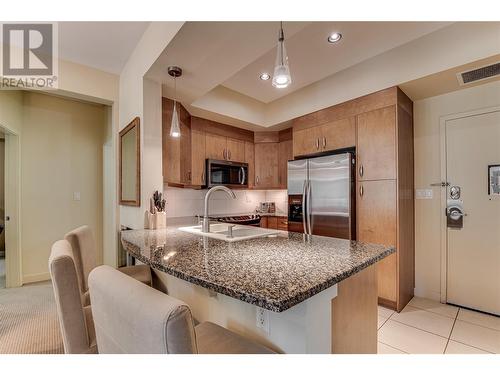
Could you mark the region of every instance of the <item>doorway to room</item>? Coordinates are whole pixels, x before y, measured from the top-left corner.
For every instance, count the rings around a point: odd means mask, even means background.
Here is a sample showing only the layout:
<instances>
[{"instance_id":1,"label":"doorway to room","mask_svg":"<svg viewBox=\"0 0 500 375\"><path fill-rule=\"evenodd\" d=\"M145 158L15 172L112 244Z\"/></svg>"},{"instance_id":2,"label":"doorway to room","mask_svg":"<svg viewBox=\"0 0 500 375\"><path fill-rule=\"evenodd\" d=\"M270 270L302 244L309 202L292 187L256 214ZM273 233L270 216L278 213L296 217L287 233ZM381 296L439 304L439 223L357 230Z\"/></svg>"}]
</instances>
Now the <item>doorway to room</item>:
<instances>
[{"instance_id":1,"label":"doorway to room","mask_svg":"<svg viewBox=\"0 0 500 375\"><path fill-rule=\"evenodd\" d=\"M5 197L4 193L5 189L5 137L4 133L0 129L0 289L5 288L6 284L6 277L5 256L6 252L5 239Z\"/></svg>"},{"instance_id":2,"label":"doorway to room","mask_svg":"<svg viewBox=\"0 0 500 375\"><path fill-rule=\"evenodd\" d=\"M445 291L446 302L457 305L493 314L500 315L500 296L498 289L500 281L500 108L493 108L446 118L441 124L444 132L445 180L448 184L443 202L446 213L444 229L445 241L446 287Z\"/></svg>"}]
</instances>

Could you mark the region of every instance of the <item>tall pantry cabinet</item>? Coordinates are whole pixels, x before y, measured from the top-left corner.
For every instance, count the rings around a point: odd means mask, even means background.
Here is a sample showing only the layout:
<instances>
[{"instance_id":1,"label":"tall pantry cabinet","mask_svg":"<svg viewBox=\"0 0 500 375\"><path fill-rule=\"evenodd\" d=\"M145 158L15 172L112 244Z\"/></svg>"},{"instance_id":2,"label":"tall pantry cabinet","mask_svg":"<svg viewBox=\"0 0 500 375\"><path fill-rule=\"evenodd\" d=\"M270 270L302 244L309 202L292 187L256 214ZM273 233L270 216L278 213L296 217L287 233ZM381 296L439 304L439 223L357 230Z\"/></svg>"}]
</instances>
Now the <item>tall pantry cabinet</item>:
<instances>
[{"instance_id":1,"label":"tall pantry cabinet","mask_svg":"<svg viewBox=\"0 0 500 375\"><path fill-rule=\"evenodd\" d=\"M356 147L357 162L356 167L357 195L356 199L357 213L357 240L364 242L380 243L396 247L396 252L378 263L378 279L379 303L399 311L406 305L413 296L414 286L414 204L413 137L412 102L400 89L395 88L394 104L359 114L356 119L357 142Z\"/></svg>"}]
</instances>

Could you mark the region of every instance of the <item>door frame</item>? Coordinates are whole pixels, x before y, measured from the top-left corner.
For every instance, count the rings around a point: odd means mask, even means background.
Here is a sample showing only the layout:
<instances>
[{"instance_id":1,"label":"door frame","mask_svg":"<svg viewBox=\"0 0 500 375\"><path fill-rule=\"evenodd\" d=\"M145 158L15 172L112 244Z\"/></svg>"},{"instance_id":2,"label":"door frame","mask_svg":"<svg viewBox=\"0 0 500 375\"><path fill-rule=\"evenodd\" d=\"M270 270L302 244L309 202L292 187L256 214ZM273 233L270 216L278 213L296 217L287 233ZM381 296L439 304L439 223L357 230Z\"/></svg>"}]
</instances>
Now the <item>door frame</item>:
<instances>
[{"instance_id":1,"label":"door frame","mask_svg":"<svg viewBox=\"0 0 500 375\"><path fill-rule=\"evenodd\" d=\"M470 111L452 114L440 117L440 155L441 181L447 182L447 159L446 136L446 126L448 121L454 120L497 112L500 112L500 106L493 106ZM440 226L440 235L441 239L440 250L441 273L440 278L440 303L447 303L447 263L448 258L447 239L447 222L446 217L443 213L446 211L447 193L447 187L441 189L440 200L441 215Z\"/></svg>"},{"instance_id":2,"label":"door frame","mask_svg":"<svg viewBox=\"0 0 500 375\"><path fill-rule=\"evenodd\" d=\"M5 135L5 160L4 175L5 215L10 217L10 221L5 221L5 243L6 249L5 256L6 288L17 287L22 286L22 264L21 260L20 211L20 135L9 129L0 125Z\"/></svg>"}]
</instances>

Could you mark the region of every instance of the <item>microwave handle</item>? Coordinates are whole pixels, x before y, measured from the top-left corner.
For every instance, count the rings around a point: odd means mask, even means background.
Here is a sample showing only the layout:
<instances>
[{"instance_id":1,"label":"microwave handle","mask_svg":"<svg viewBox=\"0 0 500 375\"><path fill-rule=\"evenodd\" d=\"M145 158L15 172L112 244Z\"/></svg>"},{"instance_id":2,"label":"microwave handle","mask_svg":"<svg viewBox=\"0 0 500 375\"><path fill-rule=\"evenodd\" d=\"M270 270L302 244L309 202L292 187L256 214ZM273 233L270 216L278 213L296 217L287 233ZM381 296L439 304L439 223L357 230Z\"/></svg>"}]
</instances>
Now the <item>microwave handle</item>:
<instances>
[{"instance_id":1,"label":"microwave handle","mask_svg":"<svg viewBox=\"0 0 500 375\"><path fill-rule=\"evenodd\" d=\"M242 175L241 180L241 185L244 185L245 184L246 176L245 169L246 168L242 167L240 169Z\"/></svg>"}]
</instances>

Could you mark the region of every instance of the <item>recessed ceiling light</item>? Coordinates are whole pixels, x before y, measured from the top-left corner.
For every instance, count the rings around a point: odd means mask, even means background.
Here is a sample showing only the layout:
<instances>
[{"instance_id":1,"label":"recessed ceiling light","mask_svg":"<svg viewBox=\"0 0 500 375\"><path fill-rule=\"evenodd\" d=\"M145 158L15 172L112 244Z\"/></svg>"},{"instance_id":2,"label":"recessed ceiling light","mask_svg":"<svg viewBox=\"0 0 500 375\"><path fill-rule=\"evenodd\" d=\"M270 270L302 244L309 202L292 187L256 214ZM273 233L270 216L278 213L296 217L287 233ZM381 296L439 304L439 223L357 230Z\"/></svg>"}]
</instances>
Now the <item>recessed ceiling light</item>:
<instances>
[{"instance_id":1,"label":"recessed ceiling light","mask_svg":"<svg viewBox=\"0 0 500 375\"><path fill-rule=\"evenodd\" d=\"M335 43L341 40L342 36L342 34L338 32L335 32L330 35L327 40L328 40L329 43Z\"/></svg>"},{"instance_id":2,"label":"recessed ceiling light","mask_svg":"<svg viewBox=\"0 0 500 375\"><path fill-rule=\"evenodd\" d=\"M263 73L260 75L260 79L266 81L270 79L270 75L267 73Z\"/></svg>"}]
</instances>

